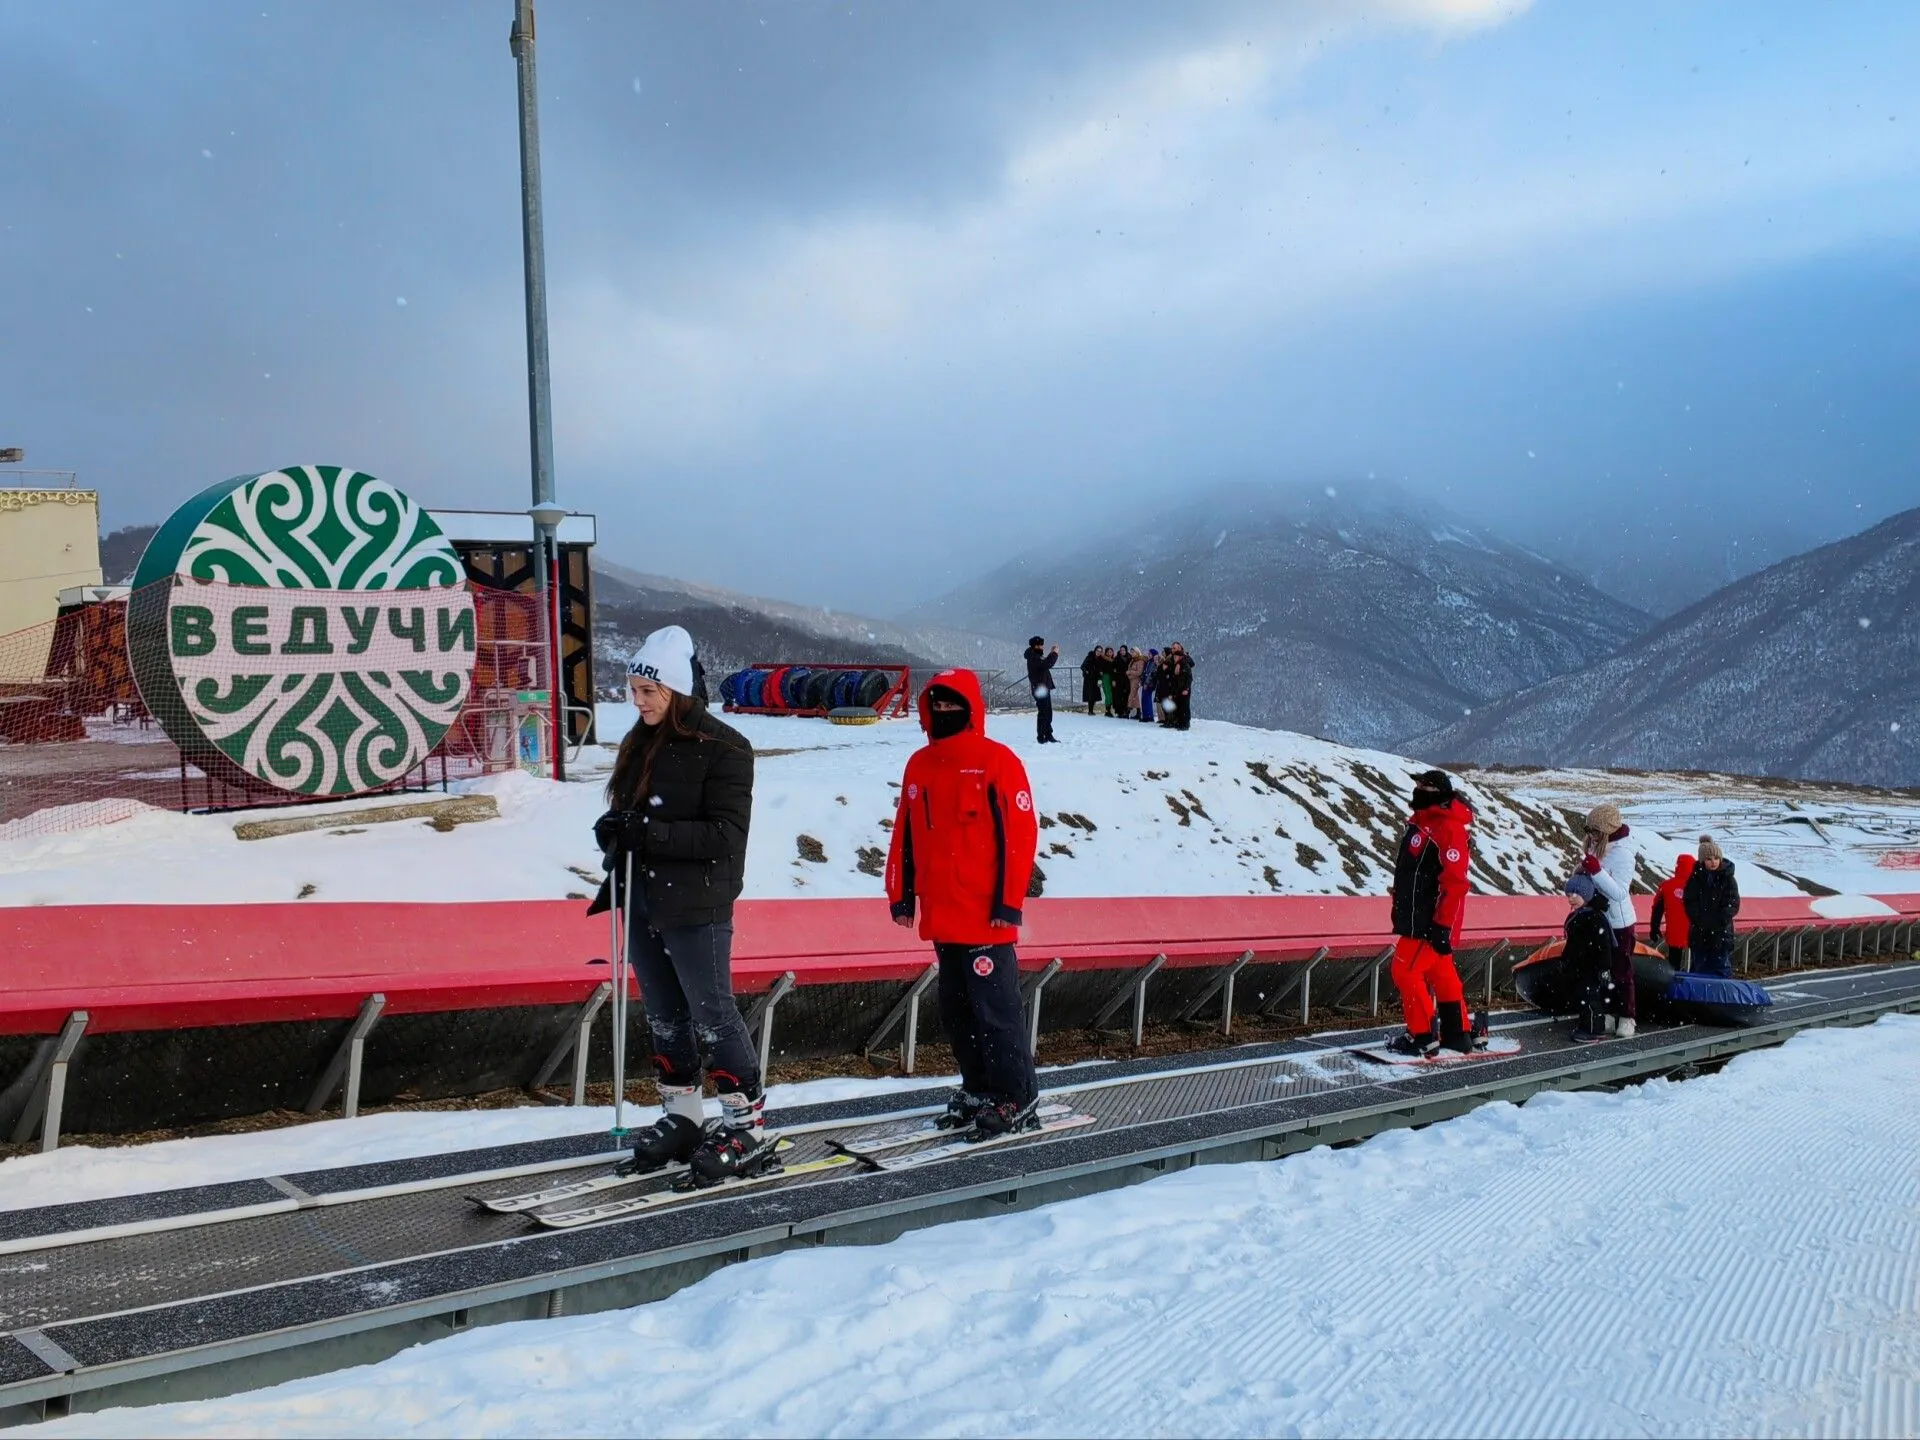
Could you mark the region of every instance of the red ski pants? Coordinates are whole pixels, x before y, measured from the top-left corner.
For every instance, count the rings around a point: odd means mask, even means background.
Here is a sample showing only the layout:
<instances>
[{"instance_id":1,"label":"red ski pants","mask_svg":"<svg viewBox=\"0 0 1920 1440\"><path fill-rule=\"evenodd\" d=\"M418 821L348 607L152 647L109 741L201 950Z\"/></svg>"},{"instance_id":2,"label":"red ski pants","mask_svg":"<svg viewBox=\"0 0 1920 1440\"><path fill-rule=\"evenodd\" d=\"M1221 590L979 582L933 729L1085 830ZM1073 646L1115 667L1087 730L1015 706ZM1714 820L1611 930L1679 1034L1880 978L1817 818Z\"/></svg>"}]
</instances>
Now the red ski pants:
<instances>
[{"instance_id":1,"label":"red ski pants","mask_svg":"<svg viewBox=\"0 0 1920 1440\"><path fill-rule=\"evenodd\" d=\"M1391 968L1391 977L1400 994L1406 1027L1409 1033L1419 1035L1431 1032L1434 1022L1437 1002L1452 1002L1464 1006L1463 986L1451 955L1442 953L1426 942L1401 936L1396 942Z\"/></svg>"}]
</instances>

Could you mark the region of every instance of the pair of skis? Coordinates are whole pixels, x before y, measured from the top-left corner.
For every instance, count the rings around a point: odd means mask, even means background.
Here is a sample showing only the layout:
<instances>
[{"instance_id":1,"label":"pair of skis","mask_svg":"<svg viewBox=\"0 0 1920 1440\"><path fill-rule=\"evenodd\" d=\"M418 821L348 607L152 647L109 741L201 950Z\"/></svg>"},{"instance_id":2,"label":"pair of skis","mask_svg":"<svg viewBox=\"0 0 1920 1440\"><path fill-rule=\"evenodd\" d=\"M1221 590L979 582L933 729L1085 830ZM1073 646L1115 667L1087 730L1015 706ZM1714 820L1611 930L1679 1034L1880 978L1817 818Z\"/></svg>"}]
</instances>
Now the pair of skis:
<instances>
[{"instance_id":1,"label":"pair of skis","mask_svg":"<svg viewBox=\"0 0 1920 1440\"><path fill-rule=\"evenodd\" d=\"M610 1173L518 1194L495 1197L468 1196L475 1205L493 1213L528 1213L544 1229L569 1229L693 1201L720 1197L744 1189L802 1176L862 1166L881 1171L905 1170L998 1145L1095 1124L1095 1117L1055 1104L1040 1107L1039 1127L980 1139L973 1132L940 1130L931 1119L904 1127L882 1127L829 1143L833 1153L815 1159L777 1167L762 1173L692 1189L664 1188L643 1195L557 1210L544 1209L620 1187L684 1178L688 1167L677 1164L644 1174L622 1175ZM944 1143L909 1149L941 1135L954 1136ZM791 1147L791 1140L778 1141L775 1153Z\"/></svg>"}]
</instances>

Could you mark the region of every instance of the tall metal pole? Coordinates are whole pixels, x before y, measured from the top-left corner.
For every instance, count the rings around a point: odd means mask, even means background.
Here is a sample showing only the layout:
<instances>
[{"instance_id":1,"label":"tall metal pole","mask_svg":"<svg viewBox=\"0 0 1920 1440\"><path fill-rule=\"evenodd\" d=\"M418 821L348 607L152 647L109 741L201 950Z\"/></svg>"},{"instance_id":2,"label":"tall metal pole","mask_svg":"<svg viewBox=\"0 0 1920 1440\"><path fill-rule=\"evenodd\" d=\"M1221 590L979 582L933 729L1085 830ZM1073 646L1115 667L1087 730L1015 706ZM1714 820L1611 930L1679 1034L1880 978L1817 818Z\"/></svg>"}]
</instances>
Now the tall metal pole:
<instances>
[{"instance_id":1,"label":"tall metal pole","mask_svg":"<svg viewBox=\"0 0 1920 1440\"><path fill-rule=\"evenodd\" d=\"M554 502L550 381L539 148L534 0L516 0L509 46L517 62L528 383L533 507L551 506ZM534 568L548 646L554 778L564 779L561 643L557 596L548 594L558 549L551 527L541 526L536 535Z\"/></svg>"}]
</instances>

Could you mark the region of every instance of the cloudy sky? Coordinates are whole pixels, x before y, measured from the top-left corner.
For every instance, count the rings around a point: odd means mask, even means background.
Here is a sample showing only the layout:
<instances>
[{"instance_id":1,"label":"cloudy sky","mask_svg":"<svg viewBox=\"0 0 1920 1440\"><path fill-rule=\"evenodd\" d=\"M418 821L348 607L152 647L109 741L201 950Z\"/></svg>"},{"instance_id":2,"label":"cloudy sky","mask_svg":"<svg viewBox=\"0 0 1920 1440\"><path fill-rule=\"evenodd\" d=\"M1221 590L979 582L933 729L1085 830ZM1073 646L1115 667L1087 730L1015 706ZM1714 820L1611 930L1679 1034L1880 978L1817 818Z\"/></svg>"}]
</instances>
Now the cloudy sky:
<instances>
[{"instance_id":1,"label":"cloudy sky","mask_svg":"<svg viewBox=\"0 0 1920 1440\"><path fill-rule=\"evenodd\" d=\"M895 611L1033 545L1054 546L1223 480L1356 481L1371 473L1571 560L1623 595L1700 594L1734 574L1920 502L1920 5L1446 0L721 3L541 0L539 42L559 495L601 517L605 552L646 569L812 602ZM435 504L524 508L528 486L511 1L0 0L7 92L0 119L0 439L101 489L107 525L153 521L210 480L304 460L358 464Z\"/></svg>"}]
</instances>

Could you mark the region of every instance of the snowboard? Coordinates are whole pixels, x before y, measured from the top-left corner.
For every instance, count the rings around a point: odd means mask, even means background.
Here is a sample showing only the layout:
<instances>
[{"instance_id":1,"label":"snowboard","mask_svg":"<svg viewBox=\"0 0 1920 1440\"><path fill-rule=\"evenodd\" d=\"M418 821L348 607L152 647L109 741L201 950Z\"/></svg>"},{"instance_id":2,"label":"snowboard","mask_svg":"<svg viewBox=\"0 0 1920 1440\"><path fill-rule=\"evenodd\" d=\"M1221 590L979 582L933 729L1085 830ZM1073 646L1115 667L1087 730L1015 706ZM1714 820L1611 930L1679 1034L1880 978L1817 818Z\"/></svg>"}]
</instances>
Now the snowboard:
<instances>
[{"instance_id":1,"label":"snowboard","mask_svg":"<svg viewBox=\"0 0 1920 1440\"><path fill-rule=\"evenodd\" d=\"M1508 1057L1520 1052L1523 1047L1518 1040L1502 1036L1488 1036L1486 1047L1465 1055L1443 1049L1432 1058L1403 1055L1388 1049L1384 1043L1372 1046L1346 1047L1347 1052L1378 1063L1409 1068L1422 1068L1474 1063L1485 1059Z\"/></svg>"},{"instance_id":2,"label":"snowboard","mask_svg":"<svg viewBox=\"0 0 1920 1440\"><path fill-rule=\"evenodd\" d=\"M834 1149L863 1158L870 1158L891 1149L913 1145L944 1136L962 1140L972 1133L971 1127L959 1128L942 1127L937 1122L942 1117L928 1117L905 1124L883 1125L840 1139L831 1137L826 1143ZM1038 1116L1043 1121L1071 1114L1071 1106L1051 1102L1038 1108Z\"/></svg>"}]
</instances>

